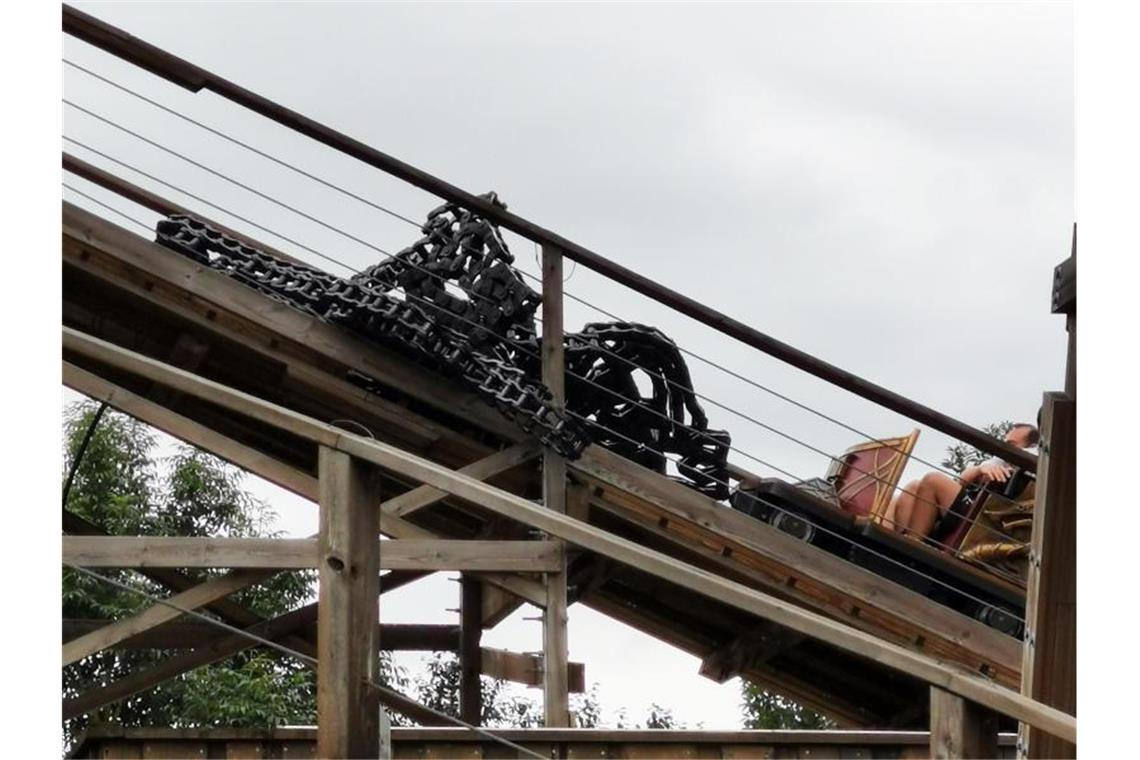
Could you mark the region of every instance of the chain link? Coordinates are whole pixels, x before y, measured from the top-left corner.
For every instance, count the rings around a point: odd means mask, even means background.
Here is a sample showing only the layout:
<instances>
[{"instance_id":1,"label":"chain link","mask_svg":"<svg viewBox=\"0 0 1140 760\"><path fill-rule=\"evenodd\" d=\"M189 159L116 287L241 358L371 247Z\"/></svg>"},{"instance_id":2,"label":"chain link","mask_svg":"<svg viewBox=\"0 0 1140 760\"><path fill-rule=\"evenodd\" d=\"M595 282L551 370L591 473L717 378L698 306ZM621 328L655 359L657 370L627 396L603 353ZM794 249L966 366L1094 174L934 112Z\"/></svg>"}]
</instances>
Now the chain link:
<instances>
[{"instance_id":1,"label":"chain link","mask_svg":"<svg viewBox=\"0 0 1140 760\"><path fill-rule=\"evenodd\" d=\"M192 217L179 214L158 222L157 242L268 296L327 322L341 326L459 380L562 456L575 460L592 441L656 471L666 473L666 452L678 455L678 480L715 499L726 499L728 432L708 430L706 417L693 391L689 372L678 346L658 329L634 323L590 323L581 332L565 334L568 414L554 406L552 393L541 381L541 345L534 319L542 297L524 283L498 227L479 215L449 202L431 211L421 229L423 237L394 256L345 279L304 264L291 262L245 244ZM370 388L379 382L353 370L347 379ZM643 372L651 389L648 396L641 395L634 372ZM505 207L493 192L482 197Z\"/></svg>"}]
</instances>

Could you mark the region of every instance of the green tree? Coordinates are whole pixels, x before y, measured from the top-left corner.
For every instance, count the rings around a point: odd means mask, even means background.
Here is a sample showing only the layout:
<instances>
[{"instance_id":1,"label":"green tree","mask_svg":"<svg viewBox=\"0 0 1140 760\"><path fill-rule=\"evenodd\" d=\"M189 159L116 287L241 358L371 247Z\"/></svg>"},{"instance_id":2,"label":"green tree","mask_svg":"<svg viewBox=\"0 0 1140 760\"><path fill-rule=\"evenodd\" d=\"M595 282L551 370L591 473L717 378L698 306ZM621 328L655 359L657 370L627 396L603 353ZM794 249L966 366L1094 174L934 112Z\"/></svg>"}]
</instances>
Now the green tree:
<instances>
[{"instance_id":1,"label":"green tree","mask_svg":"<svg viewBox=\"0 0 1140 760\"><path fill-rule=\"evenodd\" d=\"M958 443L947 448L947 454L940 464L944 467L959 473L970 467L980 464L993 457L965 443ZM1005 434L1013 427L1014 422L1005 420L984 426L983 431L997 439L1004 439Z\"/></svg>"},{"instance_id":2,"label":"green tree","mask_svg":"<svg viewBox=\"0 0 1140 760\"><path fill-rule=\"evenodd\" d=\"M803 706L792 700L764 689L744 679L742 686L744 721L745 728L754 729L833 729L837 726L830 718Z\"/></svg>"},{"instance_id":3,"label":"green tree","mask_svg":"<svg viewBox=\"0 0 1140 760\"><path fill-rule=\"evenodd\" d=\"M159 457L157 437L149 427L129 417L108 410L94 429L65 498L64 508L108 532L121 535L250 536L272 537L273 511L242 488L244 473L214 457L187 446L177 446L171 456ZM226 660L182 675L146 692L106 706L64 725L65 744L70 744L89 721L118 723L127 726L156 725L187 726L270 726L286 723L310 723L315 721L315 681L313 673L293 659L274 651L251 649ZM112 620L138 612L151 604L145 597L66 567L62 576L62 618ZM149 667L179 653L167 650L111 650L90 656L63 669L63 696L67 698ZM266 618L280 615L313 598L313 574L306 572L286 572L234 595L234 600ZM64 478L70 470L78 450L97 412L94 402L82 402L64 410ZM125 570L99 572L135 589L163 598L170 593L141 574ZM217 570L188 573L201 581L217 574Z\"/></svg>"}]
</instances>

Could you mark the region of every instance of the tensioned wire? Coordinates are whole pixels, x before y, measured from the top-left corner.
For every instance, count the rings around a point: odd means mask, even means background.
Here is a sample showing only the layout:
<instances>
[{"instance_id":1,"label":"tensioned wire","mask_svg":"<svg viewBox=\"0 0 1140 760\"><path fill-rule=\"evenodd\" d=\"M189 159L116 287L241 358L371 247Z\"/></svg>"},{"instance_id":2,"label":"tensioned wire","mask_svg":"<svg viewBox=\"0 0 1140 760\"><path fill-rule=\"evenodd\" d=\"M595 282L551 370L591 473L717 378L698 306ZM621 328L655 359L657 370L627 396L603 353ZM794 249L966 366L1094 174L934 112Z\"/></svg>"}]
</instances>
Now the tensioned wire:
<instances>
[{"instance_id":1,"label":"tensioned wire","mask_svg":"<svg viewBox=\"0 0 1140 760\"><path fill-rule=\"evenodd\" d=\"M64 63L90 76L184 121L194 125L311 180L419 229L421 224L399 213L304 170L163 104L65 58ZM717 362L678 345L679 351L734 378L871 441L901 453L905 452L871 435L724 366ZM727 411L770 430L802 445L806 444L768 427L693 390L673 383L677 386ZM564 289L565 297L619 322L628 321ZM907 456L956 480L961 480L960 475L942 465L927 461L912 452ZM519 268L521 274L541 284L541 278ZM601 348L622 361L631 361Z\"/></svg>"},{"instance_id":2,"label":"tensioned wire","mask_svg":"<svg viewBox=\"0 0 1140 760\"><path fill-rule=\"evenodd\" d=\"M225 213L340 266L355 274L359 271L345 263L324 254L300 242L274 231L202 198L93 148L77 140L65 136L65 139L132 171L155 181ZM635 400L567 369L566 374L584 382L616 398L645 410L673 425L686 429L712 443L720 443L709 433L682 422L678 422L663 413L649 407L639 400ZM803 480L803 478L740 448L729 445L729 449L795 480ZM485 327L480 327L487 333L515 346L520 352L541 362L541 356L527 349L516 340L501 335ZM396 287L408 299L422 303L432 309L439 309L440 307L420 297ZM931 505L938 509L938 504L902 488L898 488L901 492L909 494L917 500ZM983 529L1012 541L1016 539L991 526L982 524ZM885 479L877 475L852 466L852 469L877 481L887 483ZM943 543L927 538L928 542L944 547L956 556L957 550ZM479 329L480 325L459 315L451 315L457 319ZM367 244L390 259L393 255L373 245ZM961 517L962 520L970 524L980 524L978 520ZM632 365L648 372L653 372L635 363ZM800 442L803 446L819 451L808 444ZM892 520L888 520L892 525L897 524ZM228 179L223 175L219 175L224 179Z\"/></svg>"},{"instance_id":3,"label":"tensioned wire","mask_svg":"<svg viewBox=\"0 0 1140 760\"><path fill-rule=\"evenodd\" d=\"M391 259L397 259L395 255L374 244L355 236L228 176L90 110L64 99L64 103L102 122L253 194L315 223L328 230L371 249ZM130 170L162 184L302 248L353 273L360 273L354 267L289 238L167 182L132 165L115 158L76 139L65 136L64 139ZM719 407L824 456L836 462L840 459L746 414L687 389L699 397L705 399ZM732 450L795 479L802 479L739 448L729 446ZM575 373L567 371L568 375L582 380L617 396L630 403L648 408L639 402L626 398ZM603 352L623 360L635 367L651 374L656 374L654 371L616 354L600 346ZM884 484L889 484L883 477L850 465L853 470ZM935 502L896 486L894 488L913 497L919 501L939 508ZM702 436L707 440L714 440L708 433L667 418L673 424L677 424ZM432 276L431 272L407 260L398 260L405 265ZM984 526L988 531L1012 540L1016 540L989 526ZM517 341L496 335L501 339L522 348ZM471 295L492 303L487 297L472 293ZM476 326L473 322L453 315L462 320ZM671 383L674 387L683 388L681 384ZM416 297L403 291L408 298ZM531 351L526 354L535 356Z\"/></svg>"},{"instance_id":4,"label":"tensioned wire","mask_svg":"<svg viewBox=\"0 0 1140 760\"><path fill-rule=\"evenodd\" d=\"M181 613L192 616L231 633L242 636L261 645L269 647L314 666L318 665L317 659L270 639L224 622L195 610L186 608L110 577L68 562L62 562L64 566L93 578L141 596L156 604L162 605ZM544 756L484 729L420 703L419 707L448 722L467 729L512 749L539 760L546 760ZM379 692L407 699L403 694L385 685L378 683L369 676L363 679L369 687Z\"/></svg>"},{"instance_id":5,"label":"tensioned wire","mask_svg":"<svg viewBox=\"0 0 1140 760\"><path fill-rule=\"evenodd\" d=\"M989 604L965 591L909 566L882 553L864 546L863 549L869 553L875 555L912 573L944 587L951 591L981 604ZM622 400L640 407L653 414L661 417L672 424L676 424L670 417L637 401L628 398L587 378L567 372L572 376L592 385ZM226 209L189 193L184 193L189 196L234 217L247 222L267 232L313 253L317 252L305 245L293 240L251 221L230 212ZM811 524L818 530L834 537L854 547L859 545L851 539L814 522L809 518L799 515L794 515L786 509L775 505L767 504L780 512L794 516ZM587 422L634 443L662 456L669 461L676 464L675 460L670 459L663 453L610 429L599 423L566 410L568 414L572 414ZM506 342L515 344L519 351L541 361L541 357L508 338L483 327L490 334ZM746 452L741 452L750 458L783 474L793 479L800 480L798 476ZM178 187L143 172L139 173L149 177L179 192L184 192ZM410 299L418 300L433 308L439 308L426 300L405 291L405 296ZM316 254L352 271L356 271L351 267L321 254ZM132 167L102 153L97 151L93 151L130 169L134 170ZM709 437L707 433L682 424L697 434ZM481 327L473 322L457 315L453 316L476 327ZM150 227L138 220L133 220L150 233ZM710 477L709 479L729 487L729 484ZM70 140L86 148L86 146L74 140ZM954 550L949 547L944 547L953 552Z\"/></svg>"}]
</instances>

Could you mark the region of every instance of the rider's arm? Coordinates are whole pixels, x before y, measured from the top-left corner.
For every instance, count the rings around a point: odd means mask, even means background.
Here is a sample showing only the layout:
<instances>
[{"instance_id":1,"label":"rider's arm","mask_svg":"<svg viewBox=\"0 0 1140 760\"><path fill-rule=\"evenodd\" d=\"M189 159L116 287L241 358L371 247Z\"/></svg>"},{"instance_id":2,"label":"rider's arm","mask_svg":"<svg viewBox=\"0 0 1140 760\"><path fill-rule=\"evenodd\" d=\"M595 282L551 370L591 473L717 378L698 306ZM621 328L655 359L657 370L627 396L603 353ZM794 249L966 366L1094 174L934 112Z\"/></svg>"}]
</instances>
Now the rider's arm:
<instances>
[{"instance_id":1,"label":"rider's arm","mask_svg":"<svg viewBox=\"0 0 1140 760\"><path fill-rule=\"evenodd\" d=\"M1013 469L1006 463L997 459L991 459L976 466L968 468L962 472L960 479L963 484L970 484L982 481L993 482L991 481L1004 482L1009 476Z\"/></svg>"}]
</instances>

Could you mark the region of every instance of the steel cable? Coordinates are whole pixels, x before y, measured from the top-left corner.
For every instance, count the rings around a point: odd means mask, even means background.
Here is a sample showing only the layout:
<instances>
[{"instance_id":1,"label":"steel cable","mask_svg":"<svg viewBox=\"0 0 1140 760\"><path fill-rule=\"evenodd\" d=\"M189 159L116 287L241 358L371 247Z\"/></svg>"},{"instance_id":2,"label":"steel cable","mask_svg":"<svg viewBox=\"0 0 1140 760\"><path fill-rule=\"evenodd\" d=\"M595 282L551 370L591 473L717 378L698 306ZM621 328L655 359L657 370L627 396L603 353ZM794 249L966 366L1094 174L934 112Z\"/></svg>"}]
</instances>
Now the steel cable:
<instances>
[{"instance_id":1,"label":"steel cable","mask_svg":"<svg viewBox=\"0 0 1140 760\"><path fill-rule=\"evenodd\" d=\"M347 269L351 272L358 273L353 267L321 253L312 248L261 225L145 172L86 145L79 141L66 137L64 138L92 152L221 211L256 227L264 231ZM640 402L625 396L590 379L566 370L567 375L582 381L624 402L633 404L670 423L682 427L707 440L716 442L707 432L686 424L677 422L667 415ZM729 449L741 454L794 480L804 480L801 477L750 453L729 445ZM520 352L536 360L541 361L541 357L515 340L501 335L486 327L482 327L488 334L515 346ZM997 535L1016 541L1013 537L1006 535L991 526L982 525L983 528ZM405 297L431 306L430 302L404 290ZM956 550L938 541L926 539L932 543L939 545L956 555ZM480 326L461 316L455 314L456 318L474 327ZM583 418L591 424L609 431L603 424ZM925 499L919 499L924 502L940 509L936 502ZM370 246L392 259L393 255L374 246ZM731 488L728 483L710 477L706 475L709 479ZM863 472L870 477L885 482L874 474ZM962 519L971 524L979 524L977 520ZM617 434L622 438L633 441L623 434ZM647 445L647 449L663 455ZM813 523L818 528L823 531L823 527ZM850 539L846 539L850 544L855 545ZM990 569L1000 573L995 567ZM918 499L917 494L910 494Z\"/></svg>"},{"instance_id":2,"label":"steel cable","mask_svg":"<svg viewBox=\"0 0 1140 760\"><path fill-rule=\"evenodd\" d=\"M247 143L177 111L163 104L65 58L64 63L88 75L186 122L199 127L215 135L342 194L419 229L421 224L386 207L352 192L263 151ZM679 351L728 375L812 414L858 435L870 442L878 443L900 453L904 452L863 431L738 373L710 359L677 345ZM607 310L564 289L564 296L614 320L623 322L627 321ZM927 461L912 452L907 456L956 480L960 480L960 475L942 465ZM748 421L760 424L753 419L679 384L675 385ZM517 267L522 275L541 284L541 278ZM807 446L803 442L792 437L784 436L795 443ZM624 361L630 360L619 356Z\"/></svg>"},{"instance_id":3,"label":"steel cable","mask_svg":"<svg viewBox=\"0 0 1140 760\"><path fill-rule=\"evenodd\" d=\"M65 103L84 113L149 144L154 147L208 172L213 175L315 223L333 232L365 246L390 259L396 259L395 255L371 243L335 227L269 195L256 190L247 185L117 123L65 99ZM95 154L219 210L346 269L355 274L361 273L351 266L202 198L75 139L65 136L64 139L74 143ZM696 396L759 426L837 462L841 459L769 425L762 423L746 414L696 392L678 383L667 381L673 386L692 393ZM888 482L876 474L852 466L853 470L909 495L922 502L940 509L937 503ZM758 463L798 480L802 479L743 450L730 446L729 448ZM651 374L656 374L649 369L598 345L599 350ZM567 372L571 376L578 378L629 402L647 408L641 404L618 394L572 372ZM708 433L668 418L672 424L678 424L700 435L707 440L712 440ZM1017 540L990 526L983 526L986 530L1013 541ZM499 335L485 328L487 333L520 347L518 342ZM433 274L422 267L405 261L405 265L429 275ZM473 293L471 295L493 304L488 297ZM468 320L457 316L460 320L479 327ZM417 297L404 291L409 298ZM542 322L540 318L534 317L535 321ZM524 352L532 356L537 356L531 352Z\"/></svg>"},{"instance_id":4,"label":"steel cable","mask_svg":"<svg viewBox=\"0 0 1140 760\"><path fill-rule=\"evenodd\" d=\"M64 566L127 591L140 595L153 603L162 605L184 614L197 618L212 625L283 653L315 667L319 664L317 659L277 642L224 622L195 610L184 607L112 578L71 563L63 562ZM470 730L516 751L539 760L547 760L544 756L479 727L425 705L417 705L440 719ZM366 677L365 682L372 689L395 696L408 701L413 701L392 688Z\"/></svg>"},{"instance_id":5,"label":"steel cable","mask_svg":"<svg viewBox=\"0 0 1140 760\"><path fill-rule=\"evenodd\" d=\"M137 168L77 140L65 136L65 140L72 142L91 152L161 184L301 248L354 273L360 273L355 268L275 231ZM157 148L199 167L222 179L230 182L288 210L294 211L332 231L359 242L389 258L396 258L393 254L379 247L343 232L280 201L182 155L88 110L65 101L74 107ZM580 380L614 397L642 408L674 425L682 427L707 440L716 442L707 432L674 420L670 417L636 400L629 398L586 377L567 371L567 375ZM474 327L479 327L500 340L516 346L520 352L541 362L541 357L536 353L527 349L516 340L503 336L484 326L478 325L462 316L454 315L458 319ZM730 444L729 449L795 480L803 480L789 471ZM430 302L404 290L404 295L408 298L435 307ZM984 529L1011 540L1017 540L990 526L982 525ZM937 503L910 493L915 498L940 509ZM887 482L872 473L862 472L870 477L883 482ZM939 542L931 541L939 544L953 553L954 549ZM715 482L731 487L728 483L711 478ZM587 420L591 424L607 429L599 423ZM631 362L635 366L652 373L649 369ZM404 262L415 268L426 271L410 262ZM972 524L978 524L976 520L966 520Z\"/></svg>"}]
</instances>

